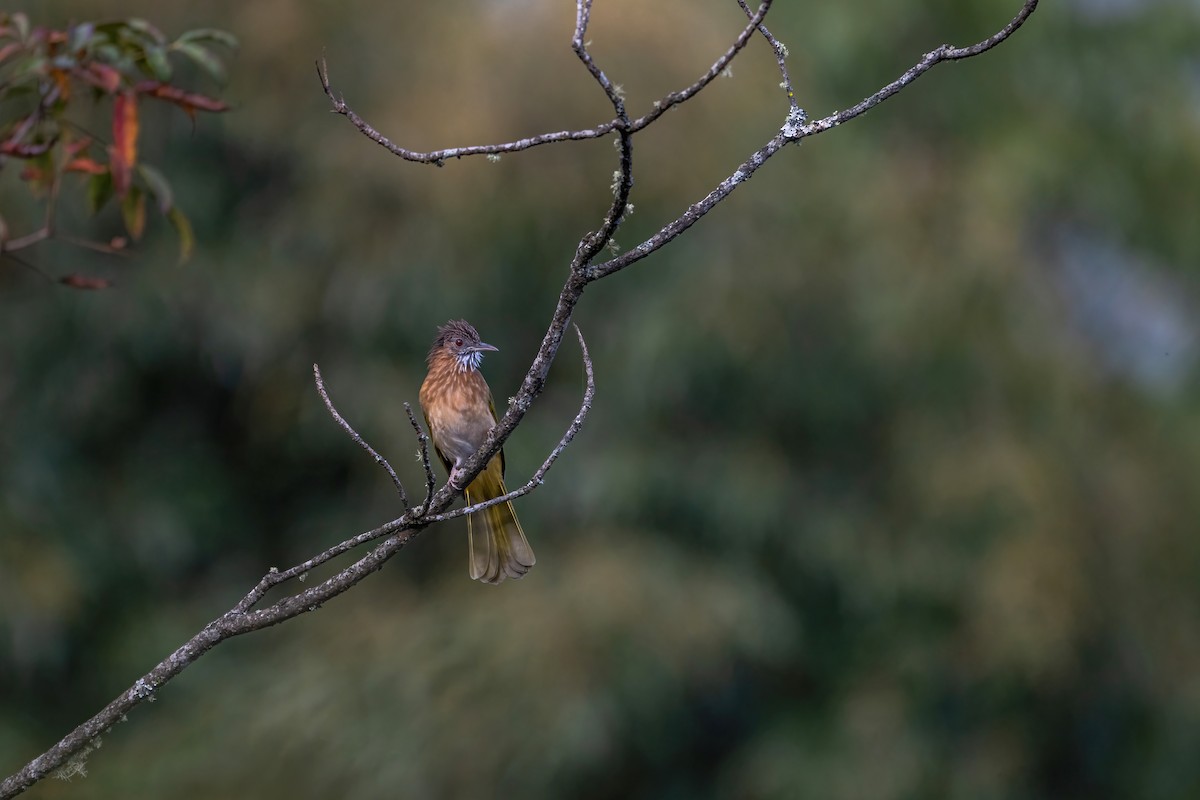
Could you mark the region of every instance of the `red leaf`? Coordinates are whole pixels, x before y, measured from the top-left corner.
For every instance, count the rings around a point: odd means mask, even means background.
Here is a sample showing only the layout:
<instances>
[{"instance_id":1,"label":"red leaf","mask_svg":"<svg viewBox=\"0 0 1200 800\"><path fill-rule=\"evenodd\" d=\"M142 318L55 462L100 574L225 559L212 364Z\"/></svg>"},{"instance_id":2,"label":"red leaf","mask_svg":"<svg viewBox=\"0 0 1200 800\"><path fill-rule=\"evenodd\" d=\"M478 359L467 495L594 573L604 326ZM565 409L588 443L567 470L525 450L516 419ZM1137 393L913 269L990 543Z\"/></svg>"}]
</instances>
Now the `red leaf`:
<instances>
[{"instance_id":1,"label":"red leaf","mask_svg":"<svg viewBox=\"0 0 1200 800\"><path fill-rule=\"evenodd\" d=\"M108 148L113 179L114 188L118 196L124 197L130 188L132 171L137 162L137 144L139 125L136 94L127 91L117 96L114 101L113 122L113 144Z\"/></svg>"},{"instance_id":2,"label":"red leaf","mask_svg":"<svg viewBox=\"0 0 1200 800\"><path fill-rule=\"evenodd\" d=\"M121 73L112 66L98 62L91 62L84 68L74 68L73 73L82 80L111 94L116 92L120 86L121 78Z\"/></svg>"},{"instance_id":3,"label":"red leaf","mask_svg":"<svg viewBox=\"0 0 1200 800\"><path fill-rule=\"evenodd\" d=\"M22 50L22 44L18 42L13 42L0 48L0 62L2 62L16 52Z\"/></svg>"},{"instance_id":4,"label":"red leaf","mask_svg":"<svg viewBox=\"0 0 1200 800\"><path fill-rule=\"evenodd\" d=\"M59 278L59 282L71 288L86 290L100 290L110 288L113 284L111 280L93 277L77 274L70 274Z\"/></svg>"},{"instance_id":5,"label":"red leaf","mask_svg":"<svg viewBox=\"0 0 1200 800\"><path fill-rule=\"evenodd\" d=\"M155 81L145 81L137 85L136 90L144 94L176 104L192 115L195 111L220 112L228 111L229 107L226 103L215 98L195 93L190 93L180 88L167 84Z\"/></svg>"},{"instance_id":6,"label":"red leaf","mask_svg":"<svg viewBox=\"0 0 1200 800\"><path fill-rule=\"evenodd\" d=\"M78 172L96 175L104 174L108 169L107 167L90 158L84 157L80 157L72 160L66 164L63 171L70 172Z\"/></svg>"},{"instance_id":7,"label":"red leaf","mask_svg":"<svg viewBox=\"0 0 1200 800\"><path fill-rule=\"evenodd\" d=\"M64 149L68 156L73 157L77 156L91 144L92 140L86 136L69 142L64 145Z\"/></svg>"}]
</instances>

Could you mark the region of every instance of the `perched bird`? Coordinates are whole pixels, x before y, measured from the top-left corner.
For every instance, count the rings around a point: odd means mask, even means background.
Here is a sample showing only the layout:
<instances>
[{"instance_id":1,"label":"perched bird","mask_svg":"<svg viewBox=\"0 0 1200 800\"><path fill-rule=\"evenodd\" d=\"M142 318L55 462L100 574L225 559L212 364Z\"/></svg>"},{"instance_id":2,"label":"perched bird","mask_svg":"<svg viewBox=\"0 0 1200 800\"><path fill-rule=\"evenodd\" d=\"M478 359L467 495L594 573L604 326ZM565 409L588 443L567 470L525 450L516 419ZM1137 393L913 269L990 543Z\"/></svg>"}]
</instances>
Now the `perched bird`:
<instances>
[{"instance_id":1,"label":"perched bird","mask_svg":"<svg viewBox=\"0 0 1200 800\"><path fill-rule=\"evenodd\" d=\"M419 392L419 399L437 454L450 473L476 452L497 420L491 391L479 370L484 352L499 349L481 341L476 329L463 319L440 326L428 357L428 372ZM536 562L510 501L468 515L470 578L497 585L507 578L522 578ZM501 450L465 489L465 500L469 506L507 493L503 478L505 467L504 454Z\"/></svg>"}]
</instances>

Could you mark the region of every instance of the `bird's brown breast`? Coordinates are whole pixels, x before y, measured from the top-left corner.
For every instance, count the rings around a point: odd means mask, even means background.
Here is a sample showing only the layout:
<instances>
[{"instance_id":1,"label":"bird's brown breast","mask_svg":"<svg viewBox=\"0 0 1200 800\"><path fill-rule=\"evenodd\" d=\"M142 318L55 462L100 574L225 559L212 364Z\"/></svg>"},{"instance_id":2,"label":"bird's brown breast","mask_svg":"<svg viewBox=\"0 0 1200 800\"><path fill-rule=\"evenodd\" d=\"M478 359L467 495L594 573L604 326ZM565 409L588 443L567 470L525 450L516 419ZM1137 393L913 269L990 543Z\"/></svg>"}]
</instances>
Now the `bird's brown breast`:
<instances>
[{"instance_id":1,"label":"bird's brown breast","mask_svg":"<svg viewBox=\"0 0 1200 800\"><path fill-rule=\"evenodd\" d=\"M472 455L483 442L495 422L490 403L491 395L486 382L477 370L459 370L453 356L431 359L429 372L419 392L419 400L428 422L432 439L447 460L455 463Z\"/></svg>"}]
</instances>

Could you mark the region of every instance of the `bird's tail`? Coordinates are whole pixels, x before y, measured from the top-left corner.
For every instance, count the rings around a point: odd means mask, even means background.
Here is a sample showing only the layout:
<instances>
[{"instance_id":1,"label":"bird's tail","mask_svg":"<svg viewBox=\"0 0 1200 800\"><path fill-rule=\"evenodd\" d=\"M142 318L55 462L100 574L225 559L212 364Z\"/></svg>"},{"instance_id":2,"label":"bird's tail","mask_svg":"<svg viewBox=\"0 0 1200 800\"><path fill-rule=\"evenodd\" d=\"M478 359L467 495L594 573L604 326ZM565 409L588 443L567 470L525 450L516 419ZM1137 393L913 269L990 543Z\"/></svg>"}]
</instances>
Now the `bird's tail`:
<instances>
[{"instance_id":1,"label":"bird's tail","mask_svg":"<svg viewBox=\"0 0 1200 800\"><path fill-rule=\"evenodd\" d=\"M511 502L505 502L468 515L469 553L470 577L485 583L498 584L509 578L518 579L524 576L536 562L534 554L515 515ZM507 491L498 469L489 468L480 473L465 490L465 501L469 505L504 495Z\"/></svg>"}]
</instances>

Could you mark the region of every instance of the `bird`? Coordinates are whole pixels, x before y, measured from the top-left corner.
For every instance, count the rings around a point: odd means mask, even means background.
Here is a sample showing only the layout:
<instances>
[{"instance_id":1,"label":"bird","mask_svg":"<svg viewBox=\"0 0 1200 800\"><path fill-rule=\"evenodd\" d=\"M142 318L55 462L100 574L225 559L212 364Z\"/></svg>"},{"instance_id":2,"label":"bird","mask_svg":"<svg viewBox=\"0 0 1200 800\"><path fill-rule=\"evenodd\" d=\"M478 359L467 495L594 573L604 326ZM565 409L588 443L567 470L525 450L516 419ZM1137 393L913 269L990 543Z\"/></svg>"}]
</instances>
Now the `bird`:
<instances>
[{"instance_id":1,"label":"bird","mask_svg":"<svg viewBox=\"0 0 1200 800\"><path fill-rule=\"evenodd\" d=\"M465 320L453 320L437 328L437 335L428 354L428 371L419 392L419 400L437 455L450 475L478 450L497 420L494 401L489 386L479 370L484 353L498 351L498 347L482 342L476 329ZM537 562L510 501L468 514L469 570L471 578L489 584L500 584L507 578L520 579ZM505 459L501 449L464 490L467 506L504 495L507 491L504 481Z\"/></svg>"}]
</instances>

